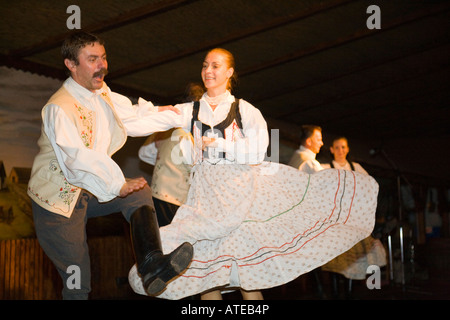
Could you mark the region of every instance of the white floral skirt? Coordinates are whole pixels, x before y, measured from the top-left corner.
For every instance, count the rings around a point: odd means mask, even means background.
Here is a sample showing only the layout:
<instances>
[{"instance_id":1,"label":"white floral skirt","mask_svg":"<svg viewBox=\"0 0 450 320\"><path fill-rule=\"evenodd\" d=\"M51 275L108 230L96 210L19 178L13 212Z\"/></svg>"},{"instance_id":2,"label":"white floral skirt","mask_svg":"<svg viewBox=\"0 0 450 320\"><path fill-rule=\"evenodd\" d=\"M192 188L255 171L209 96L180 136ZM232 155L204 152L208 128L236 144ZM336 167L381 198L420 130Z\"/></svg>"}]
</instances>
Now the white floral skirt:
<instances>
[{"instance_id":1,"label":"white floral skirt","mask_svg":"<svg viewBox=\"0 0 450 320\"><path fill-rule=\"evenodd\" d=\"M340 274L348 279L357 280L365 280L367 275L367 270L370 265L375 265L379 267L387 266L386 252L381 241L370 236L357 243L357 244L349 250L322 266L322 270Z\"/></svg>"},{"instance_id":2,"label":"white floral skirt","mask_svg":"<svg viewBox=\"0 0 450 320\"><path fill-rule=\"evenodd\" d=\"M241 288L245 290L255 290L269 288L284 284L326 263L351 248L357 243L370 235L374 226L377 201L378 185L372 177L350 171L329 169L310 175L288 166L280 164L264 163L258 166L238 165L213 165L203 164L195 166L187 202L179 208L171 224L160 228L163 251L168 254L186 240L194 245L194 256L191 264L183 274L168 284L167 288L158 297L168 299L179 299L213 289ZM141 279L134 265L129 274L129 282L135 292L145 295Z\"/></svg>"}]
</instances>

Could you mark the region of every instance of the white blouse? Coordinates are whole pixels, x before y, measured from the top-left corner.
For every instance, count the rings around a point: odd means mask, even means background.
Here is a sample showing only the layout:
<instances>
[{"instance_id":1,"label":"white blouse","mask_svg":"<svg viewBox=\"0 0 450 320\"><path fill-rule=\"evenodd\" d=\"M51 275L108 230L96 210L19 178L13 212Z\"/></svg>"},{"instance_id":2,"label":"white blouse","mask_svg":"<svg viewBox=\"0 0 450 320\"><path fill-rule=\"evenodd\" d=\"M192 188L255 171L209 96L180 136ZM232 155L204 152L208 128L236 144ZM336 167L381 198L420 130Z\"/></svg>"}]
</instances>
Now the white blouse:
<instances>
[{"instance_id":1,"label":"white blouse","mask_svg":"<svg viewBox=\"0 0 450 320\"><path fill-rule=\"evenodd\" d=\"M299 149L295 151L300 154L302 159L306 159L301 164L298 169L309 174L312 174L319 171L323 170L323 168L320 163L316 160L316 154L311 150L301 145L300 145Z\"/></svg>"},{"instance_id":2,"label":"white blouse","mask_svg":"<svg viewBox=\"0 0 450 320\"><path fill-rule=\"evenodd\" d=\"M241 115L244 137L240 138L235 141L221 137L217 137L214 143L208 148L210 155L216 155L220 152L227 152L227 159L208 159L209 163L227 163L250 164L258 164L264 161L265 156L269 143L269 138L267 124L259 110L245 100L240 99L239 106L239 110ZM213 111L205 99L206 92L200 100L200 104L198 118L203 124L207 125L212 129L226 118L235 99L235 97L228 92L228 94ZM191 164L195 164L194 153L194 147L192 141L187 139L180 140L179 146L183 155L182 159L176 158L171 160L177 164L184 163ZM185 131L190 133L193 108L194 102L185 103L174 106L180 110L181 114L179 127ZM143 146L139 149L139 156L142 161L155 165L157 154L157 149L154 142ZM176 136L171 138L179 140ZM178 154L172 155L177 157Z\"/></svg>"},{"instance_id":3,"label":"white blouse","mask_svg":"<svg viewBox=\"0 0 450 320\"><path fill-rule=\"evenodd\" d=\"M343 166L336 162L337 161L332 160L334 168L337 169L342 169L351 171L352 170L350 165L348 161ZM357 172L368 175L368 173L359 163L353 162L352 162L354 166L355 170L355 172ZM321 164L324 169L331 168L330 164L326 163L322 163L324 164Z\"/></svg>"},{"instance_id":4,"label":"white blouse","mask_svg":"<svg viewBox=\"0 0 450 320\"><path fill-rule=\"evenodd\" d=\"M269 137L267 124L260 111L245 100L240 99L239 104L239 109L241 116L244 137L238 139L234 141L223 137L215 136L215 141L211 146L210 154L214 155L224 151L227 155L227 160L221 159L217 159L218 163L222 161L243 164L258 164L264 161L265 156L269 143ZM200 100L200 104L198 116L198 120L212 129L226 119L232 104L235 100L235 97L229 93L219 104L214 110L210 107L205 98L206 92ZM193 102L181 104L175 106L182 112L182 118L181 127L186 131L190 132L193 108ZM186 153L186 144L180 148Z\"/></svg>"},{"instance_id":5,"label":"white blouse","mask_svg":"<svg viewBox=\"0 0 450 320\"><path fill-rule=\"evenodd\" d=\"M104 84L103 88L94 93L81 86L70 77L62 84L83 106L95 112L96 116L96 128L94 145L92 149L86 148L79 136L74 123L70 120L62 109L53 104L45 108L43 118L43 128L52 145L63 173L69 183L87 190L96 196L100 202L106 202L118 196L122 187L125 182L125 178L120 167L111 158L107 153L108 147L111 142L111 132L110 123L116 121L111 109L100 96L102 92L108 92L114 105L116 112L123 123L129 136L145 136L155 132L167 130L180 124L180 116L172 111L157 112L156 108L149 102L140 100L138 105L133 105L127 97L113 92Z\"/></svg>"}]
</instances>

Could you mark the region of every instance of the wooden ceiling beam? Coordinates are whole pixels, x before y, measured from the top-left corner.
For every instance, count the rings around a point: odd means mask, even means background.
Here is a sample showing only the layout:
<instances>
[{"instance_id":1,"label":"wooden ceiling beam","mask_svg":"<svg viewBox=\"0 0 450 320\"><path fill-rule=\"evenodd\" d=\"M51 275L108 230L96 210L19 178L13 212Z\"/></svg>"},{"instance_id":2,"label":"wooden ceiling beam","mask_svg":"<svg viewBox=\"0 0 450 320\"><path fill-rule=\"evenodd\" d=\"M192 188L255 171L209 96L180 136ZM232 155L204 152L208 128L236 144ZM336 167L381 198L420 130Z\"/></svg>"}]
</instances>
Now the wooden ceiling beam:
<instances>
[{"instance_id":1,"label":"wooden ceiling beam","mask_svg":"<svg viewBox=\"0 0 450 320\"><path fill-rule=\"evenodd\" d=\"M450 9L450 5L445 5L425 12L421 10L410 15L383 25L381 30L374 31L366 28L349 35L339 38L332 42L328 42L320 43L309 48L296 51L278 58L255 65L245 69L239 70L239 79L249 75L285 64L294 61L328 50L368 37L378 35L380 31L388 31L406 24L411 23L424 18L444 12ZM405 55L401 55L389 58L375 63L367 64L346 72L342 74L324 78L317 82L298 85L276 91L266 92L251 99L255 102L262 101L304 89L308 87L316 86L329 81L333 81L355 73L359 72L411 56L448 44L448 38L445 42L432 42L427 45ZM172 96L181 96L181 92Z\"/></svg>"},{"instance_id":2,"label":"wooden ceiling beam","mask_svg":"<svg viewBox=\"0 0 450 320\"><path fill-rule=\"evenodd\" d=\"M232 33L223 38L205 42L197 46L193 47L177 52L171 54L167 54L157 58L132 65L110 73L111 79L115 79L129 75L143 70L148 69L186 57L230 42L235 41L286 25L297 21L351 2L351 0L336 0L325 4L321 3L296 13L274 19L256 26L249 27L249 28Z\"/></svg>"},{"instance_id":3,"label":"wooden ceiling beam","mask_svg":"<svg viewBox=\"0 0 450 320\"><path fill-rule=\"evenodd\" d=\"M162 1L134 9L119 15L113 18L109 19L83 27L81 30L92 33L101 33L109 30L118 28L128 24L134 23L140 20L166 12L180 7L180 6L192 4L193 2L199 0L165 0L167 1ZM36 43L26 47L11 51L8 55L18 57L25 57L59 47L66 37L74 31L69 31L52 37L50 37L38 43Z\"/></svg>"},{"instance_id":4,"label":"wooden ceiling beam","mask_svg":"<svg viewBox=\"0 0 450 320\"><path fill-rule=\"evenodd\" d=\"M242 70L239 74L240 78L260 71L279 66L283 64L303 58L323 51L332 49L370 36L379 35L380 32L385 32L415 21L448 11L450 9L450 5L444 4L445 5L434 7L429 10L422 10L388 23L383 23L383 28L375 31L367 29L362 29L350 35L339 38L332 42L321 43L309 48L292 53L283 57L279 58ZM323 79L319 82L304 84L287 89L284 89L277 92L272 92L254 98L253 101L261 101L293 92L304 89L308 87L319 85L324 82L335 80L353 73L365 70L394 60L398 60L403 57L415 55L423 51L430 50L437 46L433 43L425 49L420 49L405 56L393 57L377 63L373 65L369 65L363 66L353 71L347 72L344 74ZM295 112L283 114L283 117L288 117ZM314 107L312 105L308 110ZM444 45L448 43L447 41Z\"/></svg>"},{"instance_id":5,"label":"wooden ceiling beam","mask_svg":"<svg viewBox=\"0 0 450 320\"><path fill-rule=\"evenodd\" d=\"M275 90L269 93L263 93L262 95L256 96L251 100L257 102L262 101L294 92L306 89L306 88L311 87L318 86L327 82L336 81L345 77L361 72L375 68L380 66L398 61L402 59L409 58L444 46L448 46L450 38L443 42L439 42L433 41L425 46L415 49L414 51L410 51L406 54L402 54L377 61L358 66L352 69L350 68L346 70L346 72L337 75L333 75L328 77L324 77L317 81L304 84L295 85L291 87L287 88L283 88L279 90ZM241 78L247 74L240 73Z\"/></svg>"},{"instance_id":6,"label":"wooden ceiling beam","mask_svg":"<svg viewBox=\"0 0 450 320\"><path fill-rule=\"evenodd\" d=\"M409 94L411 95L405 96L403 95L395 97L395 100L385 100L385 102L377 105L372 105L370 109L370 113L376 112L380 110L395 110L396 106L403 105L408 105L416 103L421 100L425 100L425 98L433 97L438 96L443 94L450 98L450 94L447 88L444 89L437 85L430 87L424 87L425 91L414 91ZM347 119L351 117L357 118L367 114L368 113L368 109L359 109L352 112L348 112L345 116L343 115L336 115L335 120L339 122L339 121ZM436 69L430 72L424 75L437 75L441 73L448 73L450 70L450 64L444 66L440 66ZM422 78L423 74L421 74L418 76L412 77L411 80ZM443 99L442 97L442 101L450 101L447 99ZM428 112L426 108L423 111ZM445 86L444 83L440 85ZM407 81L411 79L406 79Z\"/></svg>"},{"instance_id":7,"label":"wooden ceiling beam","mask_svg":"<svg viewBox=\"0 0 450 320\"><path fill-rule=\"evenodd\" d=\"M8 67L13 68L27 72L33 73L52 78L62 80L68 77L63 70L53 67L30 61L17 57L13 57L8 55L0 54L0 66L4 66Z\"/></svg>"},{"instance_id":8,"label":"wooden ceiling beam","mask_svg":"<svg viewBox=\"0 0 450 320\"><path fill-rule=\"evenodd\" d=\"M281 120L283 119L295 122L295 115L298 115L298 113L303 111L310 110L327 105L332 104L336 102L343 101L349 98L359 96L373 91L380 90L412 80L419 79L425 76L434 74L440 72L444 69L448 69L450 66L450 62L445 65L440 65L423 72L419 72L413 75L403 76L391 81L385 82L377 86L372 86L368 88L358 88L352 91L345 94L339 94L332 97L326 99L320 102L303 109L289 112L277 117L277 119Z\"/></svg>"},{"instance_id":9,"label":"wooden ceiling beam","mask_svg":"<svg viewBox=\"0 0 450 320\"><path fill-rule=\"evenodd\" d=\"M387 31L415 21L442 13L447 11L450 9L450 5L446 4L430 10L420 10L414 13L388 23L383 22L383 26L382 29L375 30L370 30L366 28L360 30L352 34L336 39L331 42L323 42L309 48L300 50L278 58L251 67L239 72L240 77L248 75L270 68L279 66L320 52L338 47L346 44L355 41Z\"/></svg>"}]
</instances>

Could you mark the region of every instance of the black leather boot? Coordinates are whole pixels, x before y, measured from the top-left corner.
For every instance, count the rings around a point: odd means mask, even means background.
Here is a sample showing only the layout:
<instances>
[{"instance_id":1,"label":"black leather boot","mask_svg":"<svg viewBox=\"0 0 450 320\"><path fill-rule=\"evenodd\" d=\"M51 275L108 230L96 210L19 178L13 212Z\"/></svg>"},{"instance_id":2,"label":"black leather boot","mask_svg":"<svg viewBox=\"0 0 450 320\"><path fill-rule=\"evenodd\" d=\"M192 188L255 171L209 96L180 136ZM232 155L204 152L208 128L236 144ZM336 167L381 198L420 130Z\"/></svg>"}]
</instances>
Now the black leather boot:
<instances>
[{"instance_id":1,"label":"black leather boot","mask_svg":"<svg viewBox=\"0 0 450 320\"><path fill-rule=\"evenodd\" d=\"M164 290L168 282L176 277L186 269L192 260L193 254L193 248L191 244L186 242L181 245L169 254L165 255L162 253L162 249L158 225L155 210L149 206L143 206L135 211L132 215L130 223L132 243L137 264L137 269L143 280L144 288L148 295L154 296Z\"/></svg>"}]
</instances>

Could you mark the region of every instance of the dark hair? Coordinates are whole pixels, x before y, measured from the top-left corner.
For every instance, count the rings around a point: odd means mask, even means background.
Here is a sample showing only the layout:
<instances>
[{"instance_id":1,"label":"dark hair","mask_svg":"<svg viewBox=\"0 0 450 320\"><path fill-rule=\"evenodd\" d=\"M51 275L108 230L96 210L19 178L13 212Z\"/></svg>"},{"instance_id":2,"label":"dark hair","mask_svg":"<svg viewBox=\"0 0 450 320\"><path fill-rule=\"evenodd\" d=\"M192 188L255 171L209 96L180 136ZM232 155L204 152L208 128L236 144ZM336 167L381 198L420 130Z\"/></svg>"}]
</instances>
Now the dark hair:
<instances>
[{"instance_id":1,"label":"dark hair","mask_svg":"<svg viewBox=\"0 0 450 320\"><path fill-rule=\"evenodd\" d=\"M314 125L302 125L300 135L300 141L302 145L304 144L306 140L312 136L315 130L322 132L322 128L320 126Z\"/></svg>"},{"instance_id":2,"label":"dark hair","mask_svg":"<svg viewBox=\"0 0 450 320\"><path fill-rule=\"evenodd\" d=\"M190 82L186 87L183 101L186 102L199 101L204 93L206 91L205 90L202 84L194 82Z\"/></svg>"},{"instance_id":3,"label":"dark hair","mask_svg":"<svg viewBox=\"0 0 450 320\"><path fill-rule=\"evenodd\" d=\"M81 32L76 32L69 35L64 41L61 48L61 52L63 60L68 59L75 62L77 66L79 63L78 56L81 49L88 45L94 44L95 43L99 43L100 45L104 45L104 41L97 36L86 32L80 31Z\"/></svg>"},{"instance_id":4,"label":"dark hair","mask_svg":"<svg viewBox=\"0 0 450 320\"><path fill-rule=\"evenodd\" d=\"M341 140L345 140L347 143L348 146L348 139L344 136L338 136L332 140L331 145L331 146L333 145L335 141Z\"/></svg>"}]
</instances>

